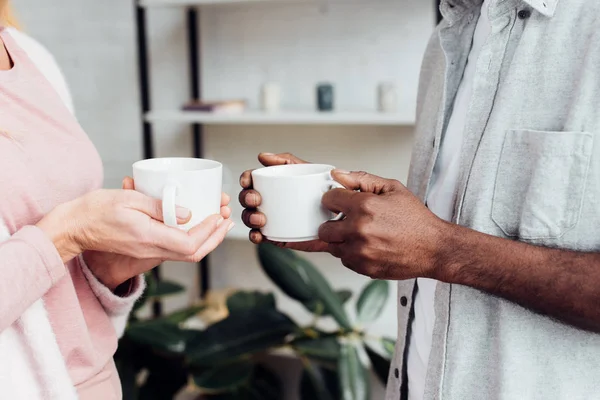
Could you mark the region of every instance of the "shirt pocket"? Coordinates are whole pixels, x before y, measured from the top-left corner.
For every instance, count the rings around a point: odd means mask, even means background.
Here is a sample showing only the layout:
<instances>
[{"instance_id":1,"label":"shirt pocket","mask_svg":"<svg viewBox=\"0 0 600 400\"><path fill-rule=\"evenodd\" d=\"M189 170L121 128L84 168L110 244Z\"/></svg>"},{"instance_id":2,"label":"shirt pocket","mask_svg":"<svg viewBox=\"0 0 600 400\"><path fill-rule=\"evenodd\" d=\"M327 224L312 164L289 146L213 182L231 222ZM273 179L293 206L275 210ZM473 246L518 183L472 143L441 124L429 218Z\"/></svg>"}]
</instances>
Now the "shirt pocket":
<instances>
[{"instance_id":1,"label":"shirt pocket","mask_svg":"<svg viewBox=\"0 0 600 400\"><path fill-rule=\"evenodd\" d=\"M594 136L587 132L560 132L525 130L511 130L506 133L500 157L496 176L492 208L492 219L507 236L529 240L558 238L577 225L580 216L591 158Z\"/></svg>"}]
</instances>

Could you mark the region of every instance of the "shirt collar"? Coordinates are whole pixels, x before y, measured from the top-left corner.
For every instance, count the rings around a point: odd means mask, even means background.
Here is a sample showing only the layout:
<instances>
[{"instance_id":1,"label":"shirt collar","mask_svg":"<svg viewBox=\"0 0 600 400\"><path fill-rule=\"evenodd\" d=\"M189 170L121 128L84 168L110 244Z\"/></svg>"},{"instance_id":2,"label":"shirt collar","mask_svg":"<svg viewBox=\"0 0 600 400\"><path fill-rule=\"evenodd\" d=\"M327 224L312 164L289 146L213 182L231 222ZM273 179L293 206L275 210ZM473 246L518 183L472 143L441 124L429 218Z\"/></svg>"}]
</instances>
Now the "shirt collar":
<instances>
[{"instance_id":1,"label":"shirt collar","mask_svg":"<svg viewBox=\"0 0 600 400\"><path fill-rule=\"evenodd\" d=\"M451 21L455 21L464 15L468 11L483 4L483 0L441 0L440 11L445 18ZM553 17L557 7L557 5L560 0L519 0L528 4L543 15L549 17Z\"/></svg>"}]
</instances>

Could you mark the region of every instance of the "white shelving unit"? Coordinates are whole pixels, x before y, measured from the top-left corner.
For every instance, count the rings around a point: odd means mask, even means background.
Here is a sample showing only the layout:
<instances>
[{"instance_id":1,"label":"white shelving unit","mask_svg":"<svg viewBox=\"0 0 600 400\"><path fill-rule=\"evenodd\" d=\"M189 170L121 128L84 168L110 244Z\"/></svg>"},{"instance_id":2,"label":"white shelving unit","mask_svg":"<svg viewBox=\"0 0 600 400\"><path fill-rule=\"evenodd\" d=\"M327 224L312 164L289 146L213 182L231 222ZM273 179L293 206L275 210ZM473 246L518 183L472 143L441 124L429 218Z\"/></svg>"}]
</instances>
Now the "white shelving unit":
<instances>
[{"instance_id":1,"label":"white shelving unit","mask_svg":"<svg viewBox=\"0 0 600 400\"><path fill-rule=\"evenodd\" d=\"M287 4L299 3L330 4L336 2L347 2L353 0L139 0L139 5L146 8L155 7L186 7L209 6L215 6L231 4L257 4L264 3Z\"/></svg>"},{"instance_id":2,"label":"white shelving unit","mask_svg":"<svg viewBox=\"0 0 600 400\"><path fill-rule=\"evenodd\" d=\"M282 1L280 0L140 0L139 4L143 7L183 7L194 6L211 5L228 4L251 3L255 3L269 1Z\"/></svg>"},{"instance_id":3,"label":"white shelving unit","mask_svg":"<svg viewBox=\"0 0 600 400\"><path fill-rule=\"evenodd\" d=\"M414 124L414 119L400 113L358 112L325 112L303 111L285 111L270 113L258 111L249 111L238 114L217 114L205 112L187 111L153 111L146 114L146 121L152 123L162 122L185 123L196 123L208 125L281 125L291 124L296 125L359 125L382 126L408 126Z\"/></svg>"},{"instance_id":4,"label":"white shelving unit","mask_svg":"<svg viewBox=\"0 0 600 400\"><path fill-rule=\"evenodd\" d=\"M367 109L361 110L342 110L331 112L326 112L295 110L284 110L273 113L257 111L248 111L238 114L221 114L176 110L157 110L152 108L150 96L150 74L148 50L147 10L171 7L179 7L187 10L187 31L190 79L190 98L181 99L182 104L190 100L198 100L202 98L200 69L202 57L198 40L200 31L199 11L204 7L211 7L246 4L250 6L264 4L282 6L294 4L306 4L325 5L339 3L351 3L359 0L134 0L137 6L137 21L139 68L141 85L142 117L144 125L143 139L145 159L154 157L153 138L153 125L161 123L189 124L192 128L194 157L203 157L205 153L203 147L203 127L211 125L292 125L315 126L414 126L414 116L403 113L381 113ZM228 239L247 240L249 231L242 222L240 217L234 215L235 227L228 235ZM206 258L200 264L201 294L205 293L208 287L208 262Z\"/></svg>"}]
</instances>

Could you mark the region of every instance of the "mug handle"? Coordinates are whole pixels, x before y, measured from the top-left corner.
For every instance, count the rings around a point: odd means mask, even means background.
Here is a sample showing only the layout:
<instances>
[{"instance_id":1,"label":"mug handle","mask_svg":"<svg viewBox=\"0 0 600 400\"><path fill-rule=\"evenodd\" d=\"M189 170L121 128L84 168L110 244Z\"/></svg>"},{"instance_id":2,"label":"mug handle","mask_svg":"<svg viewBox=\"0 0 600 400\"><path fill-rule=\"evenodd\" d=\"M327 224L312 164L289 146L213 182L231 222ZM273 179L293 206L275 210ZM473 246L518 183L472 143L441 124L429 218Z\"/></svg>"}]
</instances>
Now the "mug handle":
<instances>
[{"instance_id":1,"label":"mug handle","mask_svg":"<svg viewBox=\"0 0 600 400\"><path fill-rule=\"evenodd\" d=\"M166 226L173 227L178 227L177 219L176 214L176 204L175 204L177 192L177 186L169 184L163 190L162 203L163 219Z\"/></svg>"},{"instance_id":2,"label":"mug handle","mask_svg":"<svg viewBox=\"0 0 600 400\"><path fill-rule=\"evenodd\" d=\"M327 182L327 188L325 192L338 188L342 189L346 189L347 188L338 182L333 180L331 180ZM338 215L331 219L329 220L332 221L340 221L344 219L346 217L345 214L340 212Z\"/></svg>"}]
</instances>

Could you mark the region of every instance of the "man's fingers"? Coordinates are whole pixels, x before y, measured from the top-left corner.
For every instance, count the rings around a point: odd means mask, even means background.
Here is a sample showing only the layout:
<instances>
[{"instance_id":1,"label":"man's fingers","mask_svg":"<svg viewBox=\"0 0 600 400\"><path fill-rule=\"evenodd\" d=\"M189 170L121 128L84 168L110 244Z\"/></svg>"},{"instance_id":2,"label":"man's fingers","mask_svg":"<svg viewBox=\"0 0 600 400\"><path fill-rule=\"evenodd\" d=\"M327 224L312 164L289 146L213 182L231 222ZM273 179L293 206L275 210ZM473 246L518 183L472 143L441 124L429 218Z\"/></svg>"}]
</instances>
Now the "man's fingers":
<instances>
[{"instance_id":1,"label":"man's fingers","mask_svg":"<svg viewBox=\"0 0 600 400\"><path fill-rule=\"evenodd\" d=\"M337 243L330 243L327 248L327 252L328 252L333 256L341 259L343 255L343 244Z\"/></svg>"},{"instance_id":2,"label":"man's fingers","mask_svg":"<svg viewBox=\"0 0 600 400\"><path fill-rule=\"evenodd\" d=\"M249 236L250 241L255 244L259 244L264 242L266 241L264 237L259 230L255 229L250 231Z\"/></svg>"},{"instance_id":3,"label":"man's fingers","mask_svg":"<svg viewBox=\"0 0 600 400\"><path fill-rule=\"evenodd\" d=\"M278 154L268 153L259 153L258 159L261 164L265 166L270 166L292 164L306 164L307 162L297 157L290 153L282 153Z\"/></svg>"},{"instance_id":4,"label":"man's fingers","mask_svg":"<svg viewBox=\"0 0 600 400\"><path fill-rule=\"evenodd\" d=\"M240 186L244 189L251 189L252 187L252 171L254 170L245 170L241 175L239 180Z\"/></svg>"},{"instance_id":5,"label":"man's fingers","mask_svg":"<svg viewBox=\"0 0 600 400\"><path fill-rule=\"evenodd\" d=\"M334 180L335 180L350 190L359 190L362 192L380 194L397 190L400 184L398 181L387 179L361 171L357 172L349 172L336 169L331 172L331 174Z\"/></svg>"},{"instance_id":6,"label":"man's fingers","mask_svg":"<svg viewBox=\"0 0 600 400\"><path fill-rule=\"evenodd\" d=\"M252 229L260 229L265 226L266 222L266 216L262 213L256 211L250 210L243 210L242 215L242 220L245 225Z\"/></svg>"},{"instance_id":7,"label":"man's fingers","mask_svg":"<svg viewBox=\"0 0 600 400\"><path fill-rule=\"evenodd\" d=\"M336 213L342 212L346 214L350 214L351 212L357 197L366 194L353 191L346 189L333 189L324 194L322 198L322 203L324 207L333 212Z\"/></svg>"},{"instance_id":8,"label":"man's fingers","mask_svg":"<svg viewBox=\"0 0 600 400\"><path fill-rule=\"evenodd\" d=\"M239 201L241 205L245 208L256 208L261 205L262 200L261 196L257 191L253 190L242 190L239 195Z\"/></svg>"},{"instance_id":9,"label":"man's fingers","mask_svg":"<svg viewBox=\"0 0 600 400\"><path fill-rule=\"evenodd\" d=\"M326 222L320 226L318 234L319 234L319 239L329 244L334 243L344 243L347 235L347 223L343 221L332 221Z\"/></svg>"}]
</instances>

